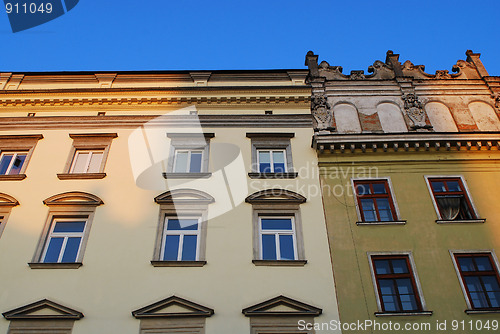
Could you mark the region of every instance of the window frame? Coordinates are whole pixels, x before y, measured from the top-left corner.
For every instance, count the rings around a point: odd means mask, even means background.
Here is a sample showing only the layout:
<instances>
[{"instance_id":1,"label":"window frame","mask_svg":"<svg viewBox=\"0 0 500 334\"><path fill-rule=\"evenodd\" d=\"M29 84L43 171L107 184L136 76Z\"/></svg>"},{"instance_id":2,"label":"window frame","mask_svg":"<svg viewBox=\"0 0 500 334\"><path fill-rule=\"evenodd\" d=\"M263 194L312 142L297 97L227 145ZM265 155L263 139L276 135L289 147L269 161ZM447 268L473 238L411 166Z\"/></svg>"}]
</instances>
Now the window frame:
<instances>
[{"instance_id":1,"label":"window frame","mask_svg":"<svg viewBox=\"0 0 500 334\"><path fill-rule=\"evenodd\" d=\"M72 262L62 262L63 255L66 249L68 239L71 237L79 237L81 238L77 253L75 258L78 260L82 249L82 243L85 236L88 224L88 216L75 217L59 216L53 216L52 222L49 230L42 254L40 259L41 263L74 263ZM76 221L74 220L84 221L85 223L83 232L54 232L55 227L58 222L71 221ZM52 238L58 238L63 237L64 239L63 243L59 252L59 256L57 262L45 262L45 258ZM74 261L77 262L82 262L80 261Z\"/></svg>"},{"instance_id":2,"label":"window frame","mask_svg":"<svg viewBox=\"0 0 500 334\"><path fill-rule=\"evenodd\" d=\"M11 213L12 208L20 204L19 203L14 197L13 197L4 193L0 193L0 238L2 235L8 220Z\"/></svg>"},{"instance_id":3,"label":"window frame","mask_svg":"<svg viewBox=\"0 0 500 334\"><path fill-rule=\"evenodd\" d=\"M486 219L482 219L478 213L465 179L462 175L423 175L435 210L437 216L436 223L442 224L451 223L484 223ZM432 190L431 179L434 180L458 179L463 188L463 192L466 196L466 200L472 215L476 217L472 219L459 219L451 220L443 219L441 212L437 203L433 189Z\"/></svg>"},{"instance_id":4,"label":"window frame","mask_svg":"<svg viewBox=\"0 0 500 334\"><path fill-rule=\"evenodd\" d=\"M201 156L200 167L200 172L198 173L203 173L204 167L204 161L205 155L204 153L205 149L187 148L176 148L174 151L173 167L172 172L175 173L196 173L198 172L193 172L189 171L189 170L191 166L191 161L193 152L200 152L202 157ZM178 160L178 156L180 152L186 152L188 153L188 157L186 167L187 170L183 171L176 171L177 164Z\"/></svg>"},{"instance_id":5,"label":"window frame","mask_svg":"<svg viewBox=\"0 0 500 334\"><path fill-rule=\"evenodd\" d=\"M45 138L40 134L36 134L34 135L0 135L0 158L5 153L15 152L16 153L23 152L27 152L26 157L24 162L18 174L12 174L0 175L0 181L18 181L22 180L26 178L26 171L29 164L35 148L39 140Z\"/></svg>"},{"instance_id":6,"label":"window frame","mask_svg":"<svg viewBox=\"0 0 500 334\"><path fill-rule=\"evenodd\" d=\"M184 178L188 179L193 178L209 178L212 174L210 171L210 140L215 137L215 133L167 133L167 136L170 140L170 149L165 173L163 171L163 177L167 179L171 178L172 179ZM192 151L201 151L202 155L200 172L176 172L175 167L178 151L189 151L189 162L190 160ZM189 169L190 165L188 163L187 168Z\"/></svg>"},{"instance_id":7,"label":"window frame","mask_svg":"<svg viewBox=\"0 0 500 334\"><path fill-rule=\"evenodd\" d=\"M265 151L270 152L270 163L271 171L267 173L278 173L274 171L274 162L273 153L276 152L283 152L284 162L285 172L283 173L288 173L287 158L287 154L286 149L275 149L271 148L267 149L263 148L259 148L261 149L257 149L257 166L259 173L266 173L264 172L260 172L260 153Z\"/></svg>"},{"instance_id":8,"label":"window frame","mask_svg":"<svg viewBox=\"0 0 500 334\"><path fill-rule=\"evenodd\" d=\"M69 170L70 175L71 174L92 174L88 170L90 166L92 159L93 155L94 157L95 152L99 152L102 154L100 166L98 172L93 172L96 173L101 172L102 169L103 171L102 161L104 157L104 150L106 149L76 149L74 154L73 161ZM85 169L86 171L82 173L75 173L74 170L75 166L78 159L77 157L83 153L89 153L89 156L85 164Z\"/></svg>"},{"instance_id":9,"label":"window frame","mask_svg":"<svg viewBox=\"0 0 500 334\"><path fill-rule=\"evenodd\" d=\"M295 226L295 215L270 216L263 214L258 216L259 240L259 260L269 260L263 258L263 235L275 235L275 249L276 261L284 261L281 257L280 244L280 235L290 235L292 236L294 251L294 260L298 260L297 234ZM262 229L262 218L267 219L290 219L292 228L291 230L287 230L286 234L283 230L265 230L266 232Z\"/></svg>"},{"instance_id":10,"label":"window frame","mask_svg":"<svg viewBox=\"0 0 500 334\"><path fill-rule=\"evenodd\" d=\"M1 162L4 156L7 155L13 155L13 157L7 168L6 173L7 174L0 174L1 175L15 175L24 174L20 172L22 172L27 159L27 157L29 153L29 151L17 150L13 151L7 150L5 150L0 152L0 162ZM10 170L11 171L16 158L21 153L25 155L26 155L18 174L10 174Z\"/></svg>"},{"instance_id":11,"label":"window frame","mask_svg":"<svg viewBox=\"0 0 500 334\"><path fill-rule=\"evenodd\" d=\"M87 133L85 134L69 134L69 136L73 141L67 161L65 165L63 173L57 174L57 177L62 180L75 179L101 179L106 177L105 168L107 162L111 144L114 138L118 137L117 133ZM102 157L98 172L93 172L75 173L73 172L76 161L77 155L84 151L94 152L97 151L102 151ZM90 158L87 162L90 163Z\"/></svg>"},{"instance_id":12,"label":"window frame","mask_svg":"<svg viewBox=\"0 0 500 334\"><path fill-rule=\"evenodd\" d=\"M291 140L296 135L293 133L259 132L261 133L246 133L246 137L251 139L251 170L248 174L250 178L296 178L298 174L294 169L292 153ZM260 172L260 164L259 151L284 151L285 167L286 172L274 172L274 166L271 165L273 172Z\"/></svg>"},{"instance_id":13,"label":"window frame","mask_svg":"<svg viewBox=\"0 0 500 334\"><path fill-rule=\"evenodd\" d=\"M469 291L464 281L464 277L459 266L456 255L460 256L469 255L488 255L490 260L498 282L500 283L500 265L497 257L494 250L450 250L449 252L451 257L454 268L458 278L467 307L466 314L483 313L500 313L500 307L494 308L475 308L472 303Z\"/></svg>"},{"instance_id":14,"label":"window frame","mask_svg":"<svg viewBox=\"0 0 500 334\"><path fill-rule=\"evenodd\" d=\"M188 216L184 215L165 215L165 219L163 232L162 241L160 252L160 261L170 261L165 259L165 247L166 239L168 235L179 235L179 242L177 250L177 260L170 260L173 261L189 261L191 260L182 260L183 252L182 253L183 246L184 236L189 235L195 235L197 238L195 255L195 259L191 261L200 261L199 260L200 249L201 229L201 216L197 215ZM197 219L197 230L169 230L173 232L170 232L169 234L168 225L168 219Z\"/></svg>"},{"instance_id":15,"label":"window frame","mask_svg":"<svg viewBox=\"0 0 500 334\"><path fill-rule=\"evenodd\" d=\"M422 291L422 289L414 261L413 256L411 251L403 251L401 252L367 252L367 254L372 281L378 310L375 314L376 316L407 315L432 315L432 311L427 311L425 300ZM402 258L406 257L408 268L410 272L415 295L419 309L416 311L386 311L381 299L381 295L374 264L374 258Z\"/></svg>"},{"instance_id":16,"label":"window frame","mask_svg":"<svg viewBox=\"0 0 500 334\"><path fill-rule=\"evenodd\" d=\"M395 198L395 194L391 179L390 177L378 177L376 178L351 178L351 184L353 192L355 205L357 216L357 220L356 224L359 226L368 225L402 225L406 224L406 220L402 220L397 202ZM392 215L394 220L390 221L365 221L364 216L361 205L361 200L357 193L356 188L356 183L361 183L366 182L385 183L386 192L388 190L387 198L389 198L389 203L392 211ZM376 215L379 216L378 210Z\"/></svg>"}]
</instances>

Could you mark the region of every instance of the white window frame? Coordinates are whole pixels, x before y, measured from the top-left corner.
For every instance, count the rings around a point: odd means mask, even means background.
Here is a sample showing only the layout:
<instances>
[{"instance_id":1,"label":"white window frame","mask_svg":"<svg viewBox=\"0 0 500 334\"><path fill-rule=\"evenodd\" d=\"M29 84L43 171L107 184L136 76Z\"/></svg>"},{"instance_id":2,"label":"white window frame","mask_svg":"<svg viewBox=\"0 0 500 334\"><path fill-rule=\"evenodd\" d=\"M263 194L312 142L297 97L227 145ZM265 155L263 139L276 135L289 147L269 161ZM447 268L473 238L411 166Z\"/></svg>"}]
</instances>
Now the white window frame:
<instances>
[{"instance_id":1,"label":"white window frame","mask_svg":"<svg viewBox=\"0 0 500 334\"><path fill-rule=\"evenodd\" d=\"M270 173L275 173L274 168L274 163L273 152L283 152L285 172L286 173L288 172L287 159L287 154L286 149L279 149L267 148L269 149L264 148L260 148L258 149L257 150L257 164L259 172L260 172L260 152L270 152L270 165L271 169Z\"/></svg>"},{"instance_id":2,"label":"white window frame","mask_svg":"<svg viewBox=\"0 0 500 334\"><path fill-rule=\"evenodd\" d=\"M45 263L52 263L50 262L45 262L45 257L49 247L50 242L53 237L57 238L64 237L63 243L61 247L58 259L56 263L62 263L62 259L67 243L68 239L71 237L79 237L81 238L78 250L75 259L76 263L80 257L80 253L82 248L82 245L88 225L88 218L64 218L54 217L51 224L50 230L45 243L44 250L42 254L40 262ZM57 222L63 222L66 221L85 221L85 226L83 232L53 232Z\"/></svg>"},{"instance_id":3,"label":"white window frame","mask_svg":"<svg viewBox=\"0 0 500 334\"><path fill-rule=\"evenodd\" d=\"M464 188L464 191L468 197L470 203L472 208L473 213L477 218L470 220L455 220L449 222L484 222L485 220L481 218L477 210L474 202L466 182L465 178L461 175L424 175L424 177L433 205L435 209L438 220L443 220L437 203L432 190L431 183L429 179L440 178L460 178L461 181Z\"/></svg>"},{"instance_id":4,"label":"white window frame","mask_svg":"<svg viewBox=\"0 0 500 334\"><path fill-rule=\"evenodd\" d=\"M262 261L263 259L263 250L262 237L264 234L269 235L275 235L275 243L276 247L275 252L277 261L281 261L280 246L279 235L292 235L294 250L294 260L298 260L297 238L296 234L295 221L294 216L269 216L263 215L259 217L258 225L259 231L259 256ZM291 221L292 229L287 231L281 230L262 230L262 219L290 219Z\"/></svg>"},{"instance_id":5,"label":"white window frame","mask_svg":"<svg viewBox=\"0 0 500 334\"><path fill-rule=\"evenodd\" d=\"M378 311L381 314L422 314L429 315L433 313L427 310L426 303L423 294L421 285L416 268L412 253L411 251L391 251L389 252L367 252L367 256L375 295ZM374 256L408 256L409 261L417 289L416 293L418 294L421 303L422 311L406 312L395 312L397 313L387 312L383 311L381 299L378 290L378 286L374 267L372 257Z\"/></svg>"},{"instance_id":6,"label":"white window frame","mask_svg":"<svg viewBox=\"0 0 500 334\"><path fill-rule=\"evenodd\" d=\"M390 177L361 177L359 178L351 178L351 184L353 193L353 197L354 201L358 220L356 225L401 225L406 224L406 220L402 220L400 212L395 196L395 194L391 179ZM387 221L365 222L362 220L361 209L359 205L356 190L355 181L380 181L384 179L387 183L390 191L390 195L395 211L396 220L392 221Z\"/></svg>"},{"instance_id":7,"label":"white window frame","mask_svg":"<svg viewBox=\"0 0 500 334\"><path fill-rule=\"evenodd\" d=\"M462 290L467 307L466 313L485 313L485 311L481 310L474 309L468 295L467 291L468 291L462 278L458 264L455 257L455 254L486 254L486 253L490 254L493 261L493 265L495 270L500 274L500 264L494 250L488 249L490 250L449 250L450 255Z\"/></svg>"},{"instance_id":8,"label":"white window frame","mask_svg":"<svg viewBox=\"0 0 500 334\"><path fill-rule=\"evenodd\" d=\"M161 248L160 253L160 257L161 261L168 261L164 259L165 246L167 235L180 235L179 242L177 253L177 261L182 261L182 253L184 237L186 235L196 235L197 239L196 248L196 252L195 261L199 261L200 242L201 226L201 216L169 216L165 216L165 217ZM178 220L187 219L197 219L197 230L168 230L168 219L180 219Z\"/></svg>"},{"instance_id":9,"label":"white window frame","mask_svg":"<svg viewBox=\"0 0 500 334\"><path fill-rule=\"evenodd\" d=\"M91 173L87 170L89 169L92 158L93 155L97 152L98 152L102 155L99 170L96 172L91 172L94 173L99 173L102 168L101 168L104 157L105 152L105 149L76 149L75 152L71 166L69 173L74 174L74 170L78 156L83 153L89 153L89 156L86 161L84 174L89 173Z\"/></svg>"},{"instance_id":10,"label":"white window frame","mask_svg":"<svg viewBox=\"0 0 500 334\"><path fill-rule=\"evenodd\" d=\"M193 152L200 152L202 157L201 156L200 167L200 173L206 172L204 170L204 161L205 155L204 153L205 149L203 148L195 149L197 148L176 148L174 153L173 172L176 173L197 173L195 172L190 172L189 170L191 161L191 157ZM177 161L178 157L178 153L180 153L181 152L188 152L188 157L186 169L185 171L177 171L176 168Z\"/></svg>"},{"instance_id":11,"label":"white window frame","mask_svg":"<svg viewBox=\"0 0 500 334\"><path fill-rule=\"evenodd\" d=\"M5 155L9 155L13 154L13 157L10 162L5 174L0 174L3 175L11 175L10 172L15 161L17 156L20 154L22 154L26 155L25 159L22 165L18 174L11 174L14 175L22 174L22 172L24 167L27 162L29 151L2 151L0 155L0 161L2 160Z\"/></svg>"}]
</instances>

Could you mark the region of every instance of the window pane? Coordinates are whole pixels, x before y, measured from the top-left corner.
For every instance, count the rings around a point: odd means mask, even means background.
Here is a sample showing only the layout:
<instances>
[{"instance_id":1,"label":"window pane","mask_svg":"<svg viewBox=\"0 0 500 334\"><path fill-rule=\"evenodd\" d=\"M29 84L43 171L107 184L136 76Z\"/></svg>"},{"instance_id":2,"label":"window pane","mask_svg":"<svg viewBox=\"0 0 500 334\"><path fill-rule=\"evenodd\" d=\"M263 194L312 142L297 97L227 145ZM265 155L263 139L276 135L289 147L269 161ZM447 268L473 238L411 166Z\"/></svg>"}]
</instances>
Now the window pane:
<instances>
[{"instance_id":1,"label":"window pane","mask_svg":"<svg viewBox=\"0 0 500 334\"><path fill-rule=\"evenodd\" d=\"M458 181L447 181L448 190L451 192L459 191L463 191L462 190L460 186Z\"/></svg>"},{"instance_id":2,"label":"window pane","mask_svg":"<svg viewBox=\"0 0 500 334\"><path fill-rule=\"evenodd\" d=\"M76 160L73 167L73 173L86 173L86 167L87 161L89 157L89 153L87 152L88 153L77 152L75 158Z\"/></svg>"},{"instance_id":3,"label":"window pane","mask_svg":"<svg viewBox=\"0 0 500 334\"><path fill-rule=\"evenodd\" d=\"M381 183L374 183L373 185L372 183L374 194L384 194L388 193L386 191L385 184Z\"/></svg>"},{"instance_id":4,"label":"window pane","mask_svg":"<svg viewBox=\"0 0 500 334\"><path fill-rule=\"evenodd\" d=\"M197 235L184 235L183 241L182 256L182 260L185 261L195 261L196 259Z\"/></svg>"},{"instance_id":5,"label":"window pane","mask_svg":"<svg viewBox=\"0 0 500 334\"><path fill-rule=\"evenodd\" d=\"M413 289L411 281L409 278L404 278L406 279L396 279L396 282L399 294L404 295L413 294Z\"/></svg>"},{"instance_id":6,"label":"window pane","mask_svg":"<svg viewBox=\"0 0 500 334\"><path fill-rule=\"evenodd\" d=\"M379 284L381 293L381 297L385 312L394 311L399 311L399 305L398 307L397 297L395 289L393 280L389 279L380 279Z\"/></svg>"},{"instance_id":7,"label":"window pane","mask_svg":"<svg viewBox=\"0 0 500 334\"><path fill-rule=\"evenodd\" d=\"M102 152L93 152L89 166L87 172L90 173L96 173L100 172L100 168L102 160L103 154Z\"/></svg>"},{"instance_id":8,"label":"window pane","mask_svg":"<svg viewBox=\"0 0 500 334\"><path fill-rule=\"evenodd\" d=\"M393 217L389 201L387 198L377 198L376 200L380 217L380 221L393 221Z\"/></svg>"},{"instance_id":9,"label":"window pane","mask_svg":"<svg viewBox=\"0 0 500 334\"><path fill-rule=\"evenodd\" d=\"M431 181L432 189L433 187L434 192L445 192L446 190L444 183L445 182L437 181Z\"/></svg>"},{"instance_id":10,"label":"window pane","mask_svg":"<svg viewBox=\"0 0 500 334\"><path fill-rule=\"evenodd\" d=\"M374 203L372 199L362 199L361 201L361 205L363 212L364 217L364 221L378 221L375 208Z\"/></svg>"},{"instance_id":11,"label":"window pane","mask_svg":"<svg viewBox=\"0 0 500 334\"><path fill-rule=\"evenodd\" d=\"M388 260L375 260L374 263L375 269L377 274L390 274L391 272Z\"/></svg>"},{"instance_id":12,"label":"window pane","mask_svg":"<svg viewBox=\"0 0 500 334\"><path fill-rule=\"evenodd\" d=\"M468 257L459 257L458 260L459 265L461 270L465 272L470 271L475 271L474 263L473 262L472 258Z\"/></svg>"},{"instance_id":13,"label":"window pane","mask_svg":"<svg viewBox=\"0 0 500 334\"><path fill-rule=\"evenodd\" d=\"M52 237L49 242L45 257L43 261L44 262L53 263L57 262L59 257L64 238Z\"/></svg>"},{"instance_id":14,"label":"window pane","mask_svg":"<svg viewBox=\"0 0 500 334\"><path fill-rule=\"evenodd\" d=\"M371 190L370 189L369 184L356 184L356 190L357 194L361 196L371 194Z\"/></svg>"},{"instance_id":15,"label":"window pane","mask_svg":"<svg viewBox=\"0 0 500 334\"><path fill-rule=\"evenodd\" d=\"M263 260L276 260L276 246L275 235L273 234L270 235L264 234L262 236L262 256Z\"/></svg>"},{"instance_id":16,"label":"window pane","mask_svg":"<svg viewBox=\"0 0 500 334\"><path fill-rule=\"evenodd\" d=\"M198 219L168 219L167 228L167 230L197 230L198 228Z\"/></svg>"},{"instance_id":17,"label":"window pane","mask_svg":"<svg viewBox=\"0 0 500 334\"><path fill-rule=\"evenodd\" d=\"M176 152L175 161L174 172L178 172L183 173L187 172L188 152L186 151L184 152Z\"/></svg>"},{"instance_id":18,"label":"window pane","mask_svg":"<svg viewBox=\"0 0 500 334\"><path fill-rule=\"evenodd\" d=\"M76 262L76 260L81 240L81 238L79 237L72 237L68 238L64 252L64 254L61 262Z\"/></svg>"},{"instance_id":19,"label":"window pane","mask_svg":"<svg viewBox=\"0 0 500 334\"><path fill-rule=\"evenodd\" d=\"M292 230L292 223L291 219L287 218L277 218L273 219L269 218L263 218L261 219L262 225L262 230Z\"/></svg>"},{"instance_id":20,"label":"window pane","mask_svg":"<svg viewBox=\"0 0 500 334\"><path fill-rule=\"evenodd\" d=\"M294 249L293 236L291 235L280 235L279 237L280 249L280 260L295 260Z\"/></svg>"},{"instance_id":21,"label":"window pane","mask_svg":"<svg viewBox=\"0 0 500 334\"><path fill-rule=\"evenodd\" d=\"M13 157L13 155L11 154L6 154L4 155L3 155L0 161L0 175L6 175L8 167Z\"/></svg>"},{"instance_id":22,"label":"window pane","mask_svg":"<svg viewBox=\"0 0 500 334\"><path fill-rule=\"evenodd\" d=\"M189 172L193 173L197 173L201 172L202 157L202 153L200 152L192 152L191 155L190 167Z\"/></svg>"},{"instance_id":23,"label":"window pane","mask_svg":"<svg viewBox=\"0 0 500 334\"><path fill-rule=\"evenodd\" d=\"M259 151L259 171L262 173L268 173L272 172L271 168L271 164L270 151Z\"/></svg>"},{"instance_id":24,"label":"window pane","mask_svg":"<svg viewBox=\"0 0 500 334\"><path fill-rule=\"evenodd\" d=\"M54 228L54 232L83 232L85 227L85 221L71 221L65 222L58 221L56 224Z\"/></svg>"},{"instance_id":25,"label":"window pane","mask_svg":"<svg viewBox=\"0 0 500 334\"><path fill-rule=\"evenodd\" d=\"M396 260L392 260L393 272L393 273L398 274L404 273L408 273L408 269L406 260L400 259Z\"/></svg>"},{"instance_id":26,"label":"window pane","mask_svg":"<svg viewBox=\"0 0 500 334\"><path fill-rule=\"evenodd\" d=\"M474 258L477 268L478 271L491 271L493 270L489 257L485 256L476 256L478 257L474 257Z\"/></svg>"},{"instance_id":27,"label":"window pane","mask_svg":"<svg viewBox=\"0 0 500 334\"><path fill-rule=\"evenodd\" d=\"M9 175L15 175L19 174L26 158L26 154L18 154L15 159L13 164L9 172Z\"/></svg>"},{"instance_id":28,"label":"window pane","mask_svg":"<svg viewBox=\"0 0 500 334\"><path fill-rule=\"evenodd\" d=\"M178 256L179 244L180 236L178 235L167 235L165 240L164 253L163 260L170 261L176 261L178 260Z\"/></svg>"},{"instance_id":29,"label":"window pane","mask_svg":"<svg viewBox=\"0 0 500 334\"><path fill-rule=\"evenodd\" d=\"M499 283L498 282L496 276L482 276L481 279L482 277L483 284L486 291L491 292L496 291L500 291Z\"/></svg>"},{"instance_id":30,"label":"window pane","mask_svg":"<svg viewBox=\"0 0 500 334\"><path fill-rule=\"evenodd\" d=\"M286 172L285 160L284 153L283 151L275 151L274 150L273 155L274 173L282 173Z\"/></svg>"}]
</instances>

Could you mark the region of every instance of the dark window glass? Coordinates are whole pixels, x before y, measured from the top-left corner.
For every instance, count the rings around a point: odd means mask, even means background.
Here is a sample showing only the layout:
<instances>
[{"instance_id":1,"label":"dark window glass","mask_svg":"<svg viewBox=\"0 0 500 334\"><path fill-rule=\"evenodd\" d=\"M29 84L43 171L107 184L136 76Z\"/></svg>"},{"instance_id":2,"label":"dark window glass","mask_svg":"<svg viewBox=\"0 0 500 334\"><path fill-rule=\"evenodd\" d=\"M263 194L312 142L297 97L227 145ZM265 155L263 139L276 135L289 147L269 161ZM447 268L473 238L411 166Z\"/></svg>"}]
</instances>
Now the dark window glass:
<instances>
[{"instance_id":1,"label":"dark window glass","mask_svg":"<svg viewBox=\"0 0 500 334\"><path fill-rule=\"evenodd\" d=\"M358 205L360 209L362 221L367 222L378 222L395 221L396 217L394 205L388 184L386 180L375 180L371 181L355 181L355 185L357 197Z\"/></svg>"},{"instance_id":2,"label":"dark window glass","mask_svg":"<svg viewBox=\"0 0 500 334\"><path fill-rule=\"evenodd\" d=\"M477 218L473 212L471 203L460 178L443 178L439 179L429 179L434 198L438 207L442 220L462 220L475 219Z\"/></svg>"}]
</instances>

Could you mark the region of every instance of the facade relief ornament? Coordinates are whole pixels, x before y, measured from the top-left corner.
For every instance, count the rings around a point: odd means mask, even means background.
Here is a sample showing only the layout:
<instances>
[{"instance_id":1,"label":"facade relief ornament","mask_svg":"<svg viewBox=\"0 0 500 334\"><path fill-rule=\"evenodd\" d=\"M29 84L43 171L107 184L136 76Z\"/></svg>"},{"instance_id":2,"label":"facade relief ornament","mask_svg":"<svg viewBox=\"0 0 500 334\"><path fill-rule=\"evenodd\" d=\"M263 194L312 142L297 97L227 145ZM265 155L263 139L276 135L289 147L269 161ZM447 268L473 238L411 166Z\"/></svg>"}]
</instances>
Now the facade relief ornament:
<instances>
[{"instance_id":1,"label":"facade relief ornament","mask_svg":"<svg viewBox=\"0 0 500 334\"><path fill-rule=\"evenodd\" d=\"M327 101L327 97L325 95L321 95L313 94L311 98L311 110L313 117L313 121L314 131L322 133L329 133L335 129L331 126L333 114Z\"/></svg>"},{"instance_id":2,"label":"facade relief ornament","mask_svg":"<svg viewBox=\"0 0 500 334\"><path fill-rule=\"evenodd\" d=\"M432 126L427 125L425 121L426 119L426 115L423 109L422 105L415 93L409 93L401 95L404 102L404 107L406 114L413 123L412 128L417 130L420 129L428 129Z\"/></svg>"}]
</instances>

